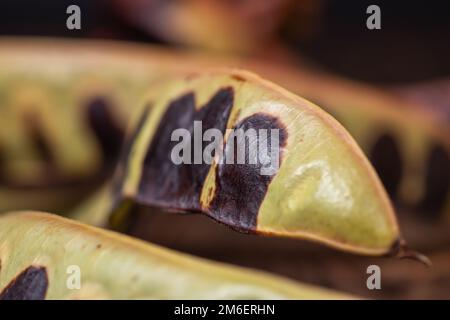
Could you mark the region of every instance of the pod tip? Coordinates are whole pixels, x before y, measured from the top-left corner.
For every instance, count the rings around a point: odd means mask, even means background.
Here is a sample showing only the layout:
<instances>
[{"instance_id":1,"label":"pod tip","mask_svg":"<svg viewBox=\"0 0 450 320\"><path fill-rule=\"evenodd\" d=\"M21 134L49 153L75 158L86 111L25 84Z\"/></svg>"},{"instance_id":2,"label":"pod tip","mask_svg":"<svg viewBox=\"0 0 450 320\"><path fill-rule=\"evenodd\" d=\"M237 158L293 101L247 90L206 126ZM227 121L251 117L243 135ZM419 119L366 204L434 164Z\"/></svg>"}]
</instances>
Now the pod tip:
<instances>
[{"instance_id":1,"label":"pod tip","mask_svg":"<svg viewBox=\"0 0 450 320\"><path fill-rule=\"evenodd\" d=\"M394 256L400 259L409 259L417 261L421 263L427 267L431 267L432 263L430 259L426 256L420 253L409 248L405 241L406 240L400 239L393 245L390 255Z\"/></svg>"}]
</instances>

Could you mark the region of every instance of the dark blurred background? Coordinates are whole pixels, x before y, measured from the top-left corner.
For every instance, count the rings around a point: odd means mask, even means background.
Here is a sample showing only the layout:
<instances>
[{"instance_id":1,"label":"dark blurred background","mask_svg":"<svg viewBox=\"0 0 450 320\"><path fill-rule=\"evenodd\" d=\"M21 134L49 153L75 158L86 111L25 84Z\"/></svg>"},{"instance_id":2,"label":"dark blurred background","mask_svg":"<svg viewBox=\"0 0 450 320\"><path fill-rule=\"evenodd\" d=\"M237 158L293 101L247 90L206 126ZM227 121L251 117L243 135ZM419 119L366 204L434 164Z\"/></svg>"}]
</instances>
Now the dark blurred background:
<instances>
[{"instance_id":1,"label":"dark blurred background","mask_svg":"<svg viewBox=\"0 0 450 320\"><path fill-rule=\"evenodd\" d=\"M394 1L390 0L376 1L357 0L347 1L328 0L318 1L291 1L289 8L272 32L280 37L283 44L329 70L356 79L377 83L392 83L425 80L446 76L450 73L450 6L448 1ZM154 43L173 43L155 25L147 22L157 20L154 15L165 11L168 7L182 3L182 0L162 0L155 1L127 0L42 0L38 1L16 0L1 0L0 5L0 35L37 35L71 37L118 39ZM68 30L65 26L67 17L66 8L73 3L79 5L82 12L82 30ZM366 9L370 4L377 4L381 9L382 30L368 30L365 25L367 17ZM219 0L214 2L226 3L227 9L238 11L259 1L250 0ZM265 24L267 20L256 17L254 22L256 30ZM282 2L277 0L269 0L273 3ZM171 23L163 20L162 25Z\"/></svg>"}]
</instances>

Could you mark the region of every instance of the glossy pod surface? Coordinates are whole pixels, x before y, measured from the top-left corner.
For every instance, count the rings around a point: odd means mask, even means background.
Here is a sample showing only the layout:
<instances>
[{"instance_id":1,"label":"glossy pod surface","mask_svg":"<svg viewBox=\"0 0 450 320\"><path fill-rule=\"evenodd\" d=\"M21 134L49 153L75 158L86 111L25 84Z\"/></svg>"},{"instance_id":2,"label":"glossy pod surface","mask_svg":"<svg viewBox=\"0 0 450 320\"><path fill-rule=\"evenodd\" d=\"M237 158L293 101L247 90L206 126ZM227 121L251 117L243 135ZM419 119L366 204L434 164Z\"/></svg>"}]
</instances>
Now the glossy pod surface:
<instances>
[{"instance_id":1,"label":"glossy pod surface","mask_svg":"<svg viewBox=\"0 0 450 320\"><path fill-rule=\"evenodd\" d=\"M248 72L224 69L176 76L150 89L146 105L152 107L145 110L136 125L125 149L126 153L119 165L118 175L116 179L116 206L111 221L117 226L124 223L130 202L184 212L201 212L239 231L316 240L335 247L361 253L378 255L392 252L400 241L400 235L390 203L374 171L357 145L341 125L315 105L283 89ZM260 165L242 164L218 164L216 157L211 165L200 164L176 165L170 160L174 144L170 137L173 130L180 127L192 132L194 121L203 121L204 129L215 128L225 133L224 154L230 143L225 129L253 128L279 129L280 162L278 171L268 176L261 176ZM249 142L256 145L258 139Z\"/></svg>"},{"instance_id":2,"label":"glossy pod surface","mask_svg":"<svg viewBox=\"0 0 450 320\"><path fill-rule=\"evenodd\" d=\"M0 219L0 299L131 299L318 299L330 299L349 298L349 296L257 272L195 258L111 232L74 222L54 215L30 212L4 214ZM75 274L73 270L77 270L81 278L79 290L71 287L70 276Z\"/></svg>"},{"instance_id":3,"label":"glossy pod surface","mask_svg":"<svg viewBox=\"0 0 450 320\"><path fill-rule=\"evenodd\" d=\"M303 97L316 103L335 118L346 128L359 144L375 168L394 203L411 211L419 212L425 222L443 221L450 216L450 126L442 121L442 117L438 117L424 107L402 99L378 89L308 69L301 68L296 72L292 72L285 68L258 67L255 63L255 68L265 76Z\"/></svg>"}]
</instances>

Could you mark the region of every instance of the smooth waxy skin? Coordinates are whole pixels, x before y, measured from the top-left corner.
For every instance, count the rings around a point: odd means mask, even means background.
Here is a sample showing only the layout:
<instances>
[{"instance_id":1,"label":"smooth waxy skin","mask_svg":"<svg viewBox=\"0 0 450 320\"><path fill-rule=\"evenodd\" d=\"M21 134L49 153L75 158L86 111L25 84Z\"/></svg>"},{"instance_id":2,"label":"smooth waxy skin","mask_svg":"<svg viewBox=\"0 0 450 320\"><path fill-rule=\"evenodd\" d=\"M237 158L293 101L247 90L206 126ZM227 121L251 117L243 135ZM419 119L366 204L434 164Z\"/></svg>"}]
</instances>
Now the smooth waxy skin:
<instances>
[{"instance_id":1,"label":"smooth waxy skin","mask_svg":"<svg viewBox=\"0 0 450 320\"><path fill-rule=\"evenodd\" d=\"M50 214L28 212L4 214L0 219L0 257L2 264L0 272L0 298L59 299L280 299L329 299L350 298L345 295L307 285L303 285L284 279L253 271L195 258L111 232L85 225ZM67 271L69 266L79 266L81 274L81 288L77 290L69 290L66 284L70 275Z\"/></svg>"},{"instance_id":2,"label":"smooth waxy skin","mask_svg":"<svg viewBox=\"0 0 450 320\"><path fill-rule=\"evenodd\" d=\"M389 253L400 237L391 205L374 171L357 145L340 124L316 106L250 73L236 70L219 70L170 79L147 98L153 107L132 141L128 158L119 164L119 188L118 201L112 220L115 225L120 225L124 218L123 204L132 201L145 205L156 205L170 210L190 212L202 212L240 231L315 240L335 247L360 253L377 255ZM232 181L245 181L239 187L243 195L232 195L224 200L223 195L229 176L218 174L216 162L210 167L201 188L199 203L188 201L184 202L173 196L170 202L163 193L160 198L144 191L149 188L156 191L162 187L155 182L158 176L145 174L152 162L147 156L152 154L153 138L158 131L174 101L180 101L188 92L194 94L197 113L212 101L223 88L229 88L233 93L232 104L226 127L230 128L250 117L263 114L275 118L285 133L286 140L281 150L281 162L279 170L271 179L261 198L254 198L262 184L258 184L253 188L248 186L250 177L246 168L232 177ZM237 196L242 196L244 202L256 202L256 220L249 224L248 208L241 209L232 199ZM177 168L168 166L167 173L162 166L155 171L165 178ZM187 196L182 190L179 198L183 199ZM222 185L220 192L216 193L218 185Z\"/></svg>"},{"instance_id":3,"label":"smooth waxy skin","mask_svg":"<svg viewBox=\"0 0 450 320\"><path fill-rule=\"evenodd\" d=\"M396 186L390 190L390 195L396 202L404 206L422 211L431 218L441 218L450 214L450 185L449 174L447 169L450 165L450 127L442 122L442 117L437 117L431 112L424 112L423 106L414 104L366 85L331 76L320 71L307 68L299 68L295 73L282 66L269 66L251 62L247 67L256 69L263 75L301 96L316 103L340 122L353 136L368 157L372 157L377 144L383 136L392 139L400 162L398 166L392 165L394 173L387 171L385 166L377 168L382 178L391 179L393 175L397 175ZM434 166L440 166L441 182L435 181L431 183L427 181L427 170ZM388 165L396 161L389 150L382 149L378 157L383 157ZM433 192L440 194L434 200L437 208L429 208L424 202L431 200ZM437 149L443 156L441 161L435 163L429 160ZM436 189L436 184L446 184L448 188L442 187Z\"/></svg>"}]
</instances>

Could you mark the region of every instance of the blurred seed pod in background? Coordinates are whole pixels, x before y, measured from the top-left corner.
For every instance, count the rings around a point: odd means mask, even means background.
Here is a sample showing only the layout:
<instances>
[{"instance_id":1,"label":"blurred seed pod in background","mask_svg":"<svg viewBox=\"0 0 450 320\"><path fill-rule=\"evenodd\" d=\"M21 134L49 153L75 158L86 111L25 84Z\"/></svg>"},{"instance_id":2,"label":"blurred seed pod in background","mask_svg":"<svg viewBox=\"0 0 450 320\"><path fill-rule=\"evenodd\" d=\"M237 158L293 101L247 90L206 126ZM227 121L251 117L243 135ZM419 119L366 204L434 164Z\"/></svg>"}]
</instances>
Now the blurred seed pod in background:
<instances>
[{"instance_id":1,"label":"blurred seed pod in background","mask_svg":"<svg viewBox=\"0 0 450 320\"><path fill-rule=\"evenodd\" d=\"M288 29L297 34L307 34L314 24L322 1L262 0L229 1L225 0L214 1L202 0L176 1L144 0L135 1L113 0L117 15L129 23L166 42L191 46L225 52L246 53L253 52L278 42L280 30L295 12L295 23L291 23Z\"/></svg>"}]
</instances>

